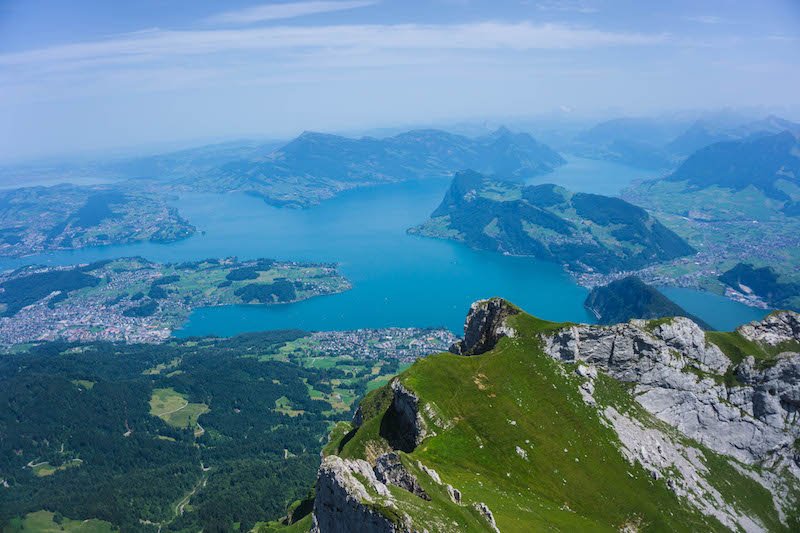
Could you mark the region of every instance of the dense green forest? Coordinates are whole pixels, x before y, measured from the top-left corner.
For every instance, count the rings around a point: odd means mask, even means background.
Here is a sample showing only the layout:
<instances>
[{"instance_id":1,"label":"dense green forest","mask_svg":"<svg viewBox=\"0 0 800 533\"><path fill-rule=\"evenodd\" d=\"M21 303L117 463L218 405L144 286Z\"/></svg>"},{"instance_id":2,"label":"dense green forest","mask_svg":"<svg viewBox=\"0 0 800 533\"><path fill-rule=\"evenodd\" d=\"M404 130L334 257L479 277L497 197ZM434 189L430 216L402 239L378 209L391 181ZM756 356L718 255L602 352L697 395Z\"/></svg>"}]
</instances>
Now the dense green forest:
<instances>
[{"instance_id":1,"label":"dense green forest","mask_svg":"<svg viewBox=\"0 0 800 533\"><path fill-rule=\"evenodd\" d=\"M690 318L704 329L709 330L713 328L701 319L691 314L667 297L654 287L646 284L639 278L635 276L629 276L591 290L584 303L585 307L594 313L600 324L613 324L626 322L632 319L654 319L679 316Z\"/></svg>"},{"instance_id":2,"label":"dense green forest","mask_svg":"<svg viewBox=\"0 0 800 533\"><path fill-rule=\"evenodd\" d=\"M248 531L256 522L279 518L291 502L306 495L316 473L321 446L332 423L351 416L352 405L332 405L328 400L333 385L358 397L376 374L354 366L352 358L314 369L282 348L306 335L301 331L286 331L243 335L229 339L191 339L159 345L89 344L46 343L23 353L0 357L0 478L8 484L0 500L0 523L42 509L73 519L100 518L128 531L225 531L237 527ZM397 372L397 363L393 361L381 365L380 374Z\"/></svg>"}]
</instances>

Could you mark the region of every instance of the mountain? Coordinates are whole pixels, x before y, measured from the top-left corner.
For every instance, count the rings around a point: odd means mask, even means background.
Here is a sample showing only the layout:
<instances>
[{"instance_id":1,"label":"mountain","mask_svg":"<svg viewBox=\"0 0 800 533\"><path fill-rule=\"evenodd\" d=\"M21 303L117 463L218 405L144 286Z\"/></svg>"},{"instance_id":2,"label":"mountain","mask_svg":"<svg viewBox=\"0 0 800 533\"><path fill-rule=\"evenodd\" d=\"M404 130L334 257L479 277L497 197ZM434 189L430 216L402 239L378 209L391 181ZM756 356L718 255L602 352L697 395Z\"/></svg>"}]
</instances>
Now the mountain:
<instances>
[{"instance_id":1,"label":"mountain","mask_svg":"<svg viewBox=\"0 0 800 533\"><path fill-rule=\"evenodd\" d=\"M757 268L751 264L739 263L722 274L717 278L730 289L744 295L755 295L770 306L774 308L800 309L800 283L783 280L778 272L774 268L767 266Z\"/></svg>"},{"instance_id":2,"label":"mountain","mask_svg":"<svg viewBox=\"0 0 800 533\"><path fill-rule=\"evenodd\" d=\"M715 143L727 141L736 140L737 136L728 131L721 131L717 129L713 125L703 121L697 121L691 127L667 144L665 148L667 152L681 157L685 157L700 149Z\"/></svg>"},{"instance_id":3,"label":"mountain","mask_svg":"<svg viewBox=\"0 0 800 533\"><path fill-rule=\"evenodd\" d=\"M699 189L716 186L738 191L751 186L765 193L768 197L780 200L790 200L790 194L781 189L781 182L786 182L793 188L800 188L800 142L791 132L785 131L777 134L760 137L750 140L717 143L699 150L692 155L666 179L675 182L686 182L689 187Z\"/></svg>"},{"instance_id":4,"label":"mountain","mask_svg":"<svg viewBox=\"0 0 800 533\"><path fill-rule=\"evenodd\" d=\"M691 254L695 251L683 240L643 210L620 199L593 194L573 193L552 184L526 186L516 182L490 178L471 170L456 174L442 202L428 221L409 231L417 234L458 240L476 248L561 262L574 271L598 271L603 273L640 268L646 265Z\"/></svg>"},{"instance_id":5,"label":"mountain","mask_svg":"<svg viewBox=\"0 0 800 533\"><path fill-rule=\"evenodd\" d=\"M694 152L671 174L663 178L639 183L623 191L622 198L646 209L700 251L694 262L649 273L648 278L675 279L677 272L682 278L674 282L681 286L710 289L720 293L731 286L736 292L726 291L733 299L749 301L751 296L738 290L735 283L728 283L718 277L739 263L770 267L783 283L796 288L800 287L800 272L796 268L800 245L800 140L787 130L776 134L757 135L746 140L720 142ZM783 307L797 307L797 302L790 306L785 298L777 301L766 297L767 302ZM800 289L792 297L800 297Z\"/></svg>"},{"instance_id":6,"label":"mountain","mask_svg":"<svg viewBox=\"0 0 800 533\"><path fill-rule=\"evenodd\" d=\"M296 532L311 527L313 532L510 531L796 531L800 525L800 457L797 446L800 428L796 421L797 390L800 385L800 314L781 312L731 333L705 333L687 318L598 326L550 323L528 315L500 298L473 303L466 321L464 339L447 353L422 358L387 384L364 397L351 423L338 423L324 449L314 494L289 521Z\"/></svg>"},{"instance_id":7,"label":"mountain","mask_svg":"<svg viewBox=\"0 0 800 533\"><path fill-rule=\"evenodd\" d=\"M683 122L646 118L619 118L599 123L575 137L570 150L580 156L611 161L650 170L668 169L672 164L669 154L662 147L685 127Z\"/></svg>"},{"instance_id":8,"label":"mountain","mask_svg":"<svg viewBox=\"0 0 800 533\"><path fill-rule=\"evenodd\" d=\"M690 318L704 329L712 329L709 325L698 318L688 313L682 308L653 287L643 282L637 276L629 276L591 290L583 305L595 314L601 324L611 324L628 321L634 319L655 319L678 316Z\"/></svg>"},{"instance_id":9,"label":"mountain","mask_svg":"<svg viewBox=\"0 0 800 533\"><path fill-rule=\"evenodd\" d=\"M776 134L788 131L796 136L800 136L800 124L772 115L762 119L731 124L731 117L715 117L711 119L702 119L697 121L688 129L665 146L665 150L669 153L679 157L685 157L696 151L716 143L730 141L753 140L757 138Z\"/></svg>"},{"instance_id":10,"label":"mountain","mask_svg":"<svg viewBox=\"0 0 800 533\"><path fill-rule=\"evenodd\" d=\"M437 130L416 130L382 139L367 137L356 139L327 134L306 132L281 148L262 157L237 160L223 165L203 179L192 178L181 182L184 187L217 191L242 191L262 197L271 204L301 206L312 205L350 188L424 178L448 176L461 169L472 168L489 173L498 173L518 179L544 174L565 163L559 154L524 133L513 133L503 127L490 134L474 139Z\"/></svg>"}]
</instances>

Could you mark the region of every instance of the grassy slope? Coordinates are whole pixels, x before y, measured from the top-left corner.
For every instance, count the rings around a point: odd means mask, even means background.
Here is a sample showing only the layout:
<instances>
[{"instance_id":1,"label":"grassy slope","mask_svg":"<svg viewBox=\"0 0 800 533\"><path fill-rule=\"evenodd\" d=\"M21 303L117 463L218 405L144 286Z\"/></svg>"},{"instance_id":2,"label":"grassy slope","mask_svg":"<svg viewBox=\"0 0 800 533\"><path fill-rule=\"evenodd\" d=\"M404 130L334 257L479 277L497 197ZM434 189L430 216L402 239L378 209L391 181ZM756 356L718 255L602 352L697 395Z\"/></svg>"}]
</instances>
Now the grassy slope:
<instances>
[{"instance_id":1,"label":"grassy slope","mask_svg":"<svg viewBox=\"0 0 800 533\"><path fill-rule=\"evenodd\" d=\"M454 422L449 430L436 429L438 436L427 439L403 459L434 498L429 504L398 489L394 495L413 506L412 516L423 518L426 523L455 520L463 530L480 529L486 525L467 506L457 507L426 475L415 471L416 459L437 470L443 480L462 491L465 503L484 501L491 508L501 531L525 531L555 528L569 530L616 530L629 523L649 530L722 530L722 525L687 508L667 488L663 480L655 481L639 466L630 466L619 452L616 434L600 422L596 410L585 405L577 391L579 378L565 371L563 366L541 353L534 333L555 326L522 314L513 319L518 330L528 333L514 339L503 339L494 351L474 358L442 353L417 362L399 378L428 403L432 403L444 419ZM384 389L378 389L365 400L371 418L365 413L365 423L338 451L344 457L368 457L384 446L378 430L387 401ZM517 446L525 451L527 459L518 455Z\"/></svg>"},{"instance_id":2,"label":"grassy slope","mask_svg":"<svg viewBox=\"0 0 800 533\"><path fill-rule=\"evenodd\" d=\"M38 511L29 514L24 517L11 520L3 529L3 533L14 533L25 531L49 533L61 532L63 531L81 533L110 533L117 530L112 525L107 522L95 519L85 520L72 520L67 518L63 518L60 524L54 521L54 514L47 511Z\"/></svg>"}]
</instances>

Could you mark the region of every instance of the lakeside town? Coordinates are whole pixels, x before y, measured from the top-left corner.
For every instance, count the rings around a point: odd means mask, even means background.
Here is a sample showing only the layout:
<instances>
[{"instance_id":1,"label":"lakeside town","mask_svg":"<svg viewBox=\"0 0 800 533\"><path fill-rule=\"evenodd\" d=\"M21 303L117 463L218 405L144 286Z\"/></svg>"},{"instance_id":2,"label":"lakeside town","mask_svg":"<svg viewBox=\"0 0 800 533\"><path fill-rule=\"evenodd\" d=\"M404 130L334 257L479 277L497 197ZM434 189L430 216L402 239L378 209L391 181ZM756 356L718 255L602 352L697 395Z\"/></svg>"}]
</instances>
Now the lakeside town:
<instances>
[{"instance_id":1,"label":"lakeside town","mask_svg":"<svg viewBox=\"0 0 800 533\"><path fill-rule=\"evenodd\" d=\"M139 258L127 258L74 267L27 267L0 277L0 347L60 339L75 342L108 341L138 343L159 343L169 338L173 331L182 325L193 310L199 307L250 303L273 304L294 302L317 296L341 292L350 288L349 282L331 265L260 260L242 261L232 258L176 264L158 264Z\"/></svg>"}]
</instances>

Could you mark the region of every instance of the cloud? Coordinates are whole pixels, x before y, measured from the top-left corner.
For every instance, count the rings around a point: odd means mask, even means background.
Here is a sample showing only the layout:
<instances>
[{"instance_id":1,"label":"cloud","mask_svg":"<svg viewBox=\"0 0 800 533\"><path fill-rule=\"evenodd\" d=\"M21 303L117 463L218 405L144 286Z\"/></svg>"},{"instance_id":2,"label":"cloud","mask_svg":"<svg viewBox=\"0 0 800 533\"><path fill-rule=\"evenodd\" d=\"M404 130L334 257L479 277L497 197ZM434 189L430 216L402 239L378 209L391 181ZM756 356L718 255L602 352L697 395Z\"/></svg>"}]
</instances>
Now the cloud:
<instances>
[{"instance_id":1,"label":"cloud","mask_svg":"<svg viewBox=\"0 0 800 533\"><path fill-rule=\"evenodd\" d=\"M483 22L457 25L351 25L262 27L245 29L182 31L153 30L122 35L108 40L62 45L20 52L0 54L0 66L25 68L58 65L62 70L71 66L79 67L87 62L107 64L137 61L159 61L184 56L232 53L275 53L310 49L421 50L508 50L512 51L586 49L605 47L654 45L669 42L669 35L615 32L553 24Z\"/></svg>"},{"instance_id":2,"label":"cloud","mask_svg":"<svg viewBox=\"0 0 800 533\"><path fill-rule=\"evenodd\" d=\"M567 12L586 14L598 13L599 9L590 5L583 1L577 0L547 0L536 3L536 8L542 11Z\"/></svg>"},{"instance_id":3,"label":"cloud","mask_svg":"<svg viewBox=\"0 0 800 533\"><path fill-rule=\"evenodd\" d=\"M272 4L267 4L244 9L226 12L209 17L206 21L210 23L226 25L247 24L277 20L287 19L316 14L355 9L376 4L378 0L342 0L338 1L320 0Z\"/></svg>"},{"instance_id":4,"label":"cloud","mask_svg":"<svg viewBox=\"0 0 800 533\"><path fill-rule=\"evenodd\" d=\"M710 15L696 15L694 16L685 16L683 20L705 24L713 25L730 23L728 20L718 16Z\"/></svg>"}]
</instances>

